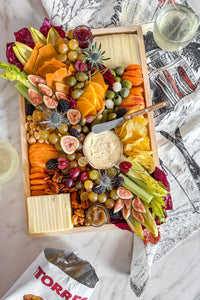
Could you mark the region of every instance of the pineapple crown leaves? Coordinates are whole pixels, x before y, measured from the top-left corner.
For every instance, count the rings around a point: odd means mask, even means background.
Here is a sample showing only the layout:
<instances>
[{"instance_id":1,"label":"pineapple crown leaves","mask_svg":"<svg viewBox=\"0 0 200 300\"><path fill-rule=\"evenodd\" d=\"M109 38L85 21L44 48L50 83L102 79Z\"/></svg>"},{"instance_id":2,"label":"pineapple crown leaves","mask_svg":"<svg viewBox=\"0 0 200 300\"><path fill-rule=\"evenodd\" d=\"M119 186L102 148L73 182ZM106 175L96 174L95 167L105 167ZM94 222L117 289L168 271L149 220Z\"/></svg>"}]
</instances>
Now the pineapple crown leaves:
<instances>
[{"instance_id":1,"label":"pineapple crown leaves","mask_svg":"<svg viewBox=\"0 0 200 300\"><path fill-rule=\"evenodd\" d=\"M85 60L89 63L91 64L91 68L96 67L98 70L101 67L103 67L103 62L108 60L111 58L106 58L104 57L105 51L102 51L101 46L101 42L98 47L96 41L93 45L90 41L87 49L82 52L85 54Z\"/></svg>"}]
</instances>

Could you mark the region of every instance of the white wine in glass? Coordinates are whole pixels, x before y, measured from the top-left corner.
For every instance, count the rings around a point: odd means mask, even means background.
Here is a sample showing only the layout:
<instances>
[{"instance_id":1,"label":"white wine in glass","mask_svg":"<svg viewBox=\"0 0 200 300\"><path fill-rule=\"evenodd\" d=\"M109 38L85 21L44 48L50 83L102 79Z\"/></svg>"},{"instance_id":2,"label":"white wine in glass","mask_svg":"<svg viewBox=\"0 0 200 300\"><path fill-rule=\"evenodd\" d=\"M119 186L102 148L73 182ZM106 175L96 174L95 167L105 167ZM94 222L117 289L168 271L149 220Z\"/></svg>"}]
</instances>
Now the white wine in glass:
<instances>
[{"instance_id":1,"label":"white wine in glass","mask_svg":"<svg viewBox=\"0 0 200 300\"><path fill-rule=\"evenodd\" d=\"M181 4L174 4L174 1L170 0L168 5L166 2L159 12L154 24L153 33L154 40L161 49L169 51L176 51L181 49L188 45L191 41L195 34L198 28L199 22L199 18L191 8Z\"/></svg>"},{"instance_id":2,"label":"white wine in glass","mask_svg":"<svg viewBox=\"0 0 200 300\"><path fill-rule=\"evenodd\" d=\"M2 184L8 182L16 173L18 169L19 165L19 158L17 153L13 146L9 143L5 141L0 140L0 184Z\"/></svg>"}]
</instances>

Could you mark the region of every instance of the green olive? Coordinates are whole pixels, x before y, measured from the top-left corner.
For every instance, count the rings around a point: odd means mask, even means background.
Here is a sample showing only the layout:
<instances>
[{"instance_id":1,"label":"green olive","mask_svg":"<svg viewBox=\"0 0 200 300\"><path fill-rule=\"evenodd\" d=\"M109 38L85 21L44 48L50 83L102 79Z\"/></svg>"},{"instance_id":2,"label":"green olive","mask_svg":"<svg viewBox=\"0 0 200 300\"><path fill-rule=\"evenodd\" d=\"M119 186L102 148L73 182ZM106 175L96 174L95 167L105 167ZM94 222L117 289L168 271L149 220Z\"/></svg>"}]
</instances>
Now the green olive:
<instances>
[{"instance_id":1,"label":"green olive","mask_svg":"<svg viewBox=\"0 0 200 300\"><path fill-rule=\"evenodd\" d=\"M114 98L114 102L115 106L120 106L122 103L122 97L119 95L118 95Z\"/></svg>"},{"instance_id":2,"label":"green olive","mask_svg":"<svg viewBox=\"0 0 200 300\"><path fill-rule=\"evenodd\" d=\"M114 78L116 75L116 74L114 70L112 69L110 69L110 71Z\"/></svg>"},{"instance_id":3,"label":"green olive","mask_svg":"<svg viewBox=\"0 0 200 300\"><path fill-rule=\"evenodd\" d=\"M132 87L132 82L128 80L127 81L126 79L122 81L122 87L126 87L127 88L130 90Z\"/></svg>"},{"instance_id":4,"label":"green olive","mask_svg":"<svg viewBox=\"0 0 200 300\"><path fill-rule=\"evenodd\" d=\"M76 80L75 76L70 76L67 80L67 82L66 82L68 86L72 87L76 84L77 80Z\"/></svg>"},{"instance_id":5,"label":"green olive","mask_svg":"<svg viewBox=\"0 0 200 300\"><path fill-rule=\"evenodd\" d=\"M123 87L120 92L120 95L123 97L121 98L125 98L128 97L130 92L128 88L124 87Z\"/></svg>"},{"instance_id":6,"label":"green olive","mask_svg":"<svg viewBox=\"0 0 200 300\"><path fill-rule=\"evenodd\" d=\"M121 66L117 66L119 67L116 67L114 71L115 71L116 75L117 75L121 76L124 72L124 70L125 68Z\"/></svg>"},{"instance_id":7,"label":"green olive","mask_svg":"<svg viewBox=\"0 0 200 300\"><path fill-rule=\"evenodd\" d=\"M108 121L116 119L116 113L111 113L109 114L108 115L108 120L107 118Z\"/></svg>"},{"instance_id":8,"label":"green olive","mask_svg":"<svg viewBox=\"0 0 200 300\"><path fill-rule=\"evenodd\" d=\"M71 94L72 98L77 99L83 94L83 90L81 89L77 89L73 90Z\"/></svg>"},{"instance_id":9,"label":"green olive","mask_svg":"<svg viewBox=\"0 0 200 300\"><path fill-rule=\"evenodd\" d=\"M83 82L78 82L74 85L74 89L82 89L83 88L85 83Z\"/></svg>"},{"instance_id":10,"label":"green olive","mask_svg":"<svg viewBox=\"0 0 200 300\"><path fill-rule=\"evenodd\" d=\"M82 131L84 134L90 133L89 132L89 128L87 126L83 126Z\"/></svg>"},{"instance_id":11,"label":"green olive","mask_svg":"<svg viewBox=\"0 0 200 300\"><path fill-rule=\"evenodd\" d=\"M82 126L84 126L86 123L86 118L82 118L80 124Z\"/></svg>"},{"instance_id":12,"label":"green olive","mask_svg":"<svg viewBox=\"0 0 200 300\"><path fill-rule=\"evenodd\" d=\"M106 98L109 99L113 99L115 96L115 92L111 91L112 90L107 90L106 94Z\"/></svg>"},{"instance_id":13,"label":"green olive","mask_svg":"<svg viewBox=\"0 0 200 300\"><path fill-rule=\"evenodd\" d=\"M116 82L121 82L121 77L119 76L115 76L114 79Z\"/></svg>"},{"instance_id":14,"label":"green olive","mask_svg":"<svg viewBox=\"0 0 200 300\"><path fill-rule=\"evenodd\" d=\"M88 75L84 72L77 72L76 74L76 78L77 80L82 82L83 81L89 80L88 79Z\"/></svg>"}]
</instances>

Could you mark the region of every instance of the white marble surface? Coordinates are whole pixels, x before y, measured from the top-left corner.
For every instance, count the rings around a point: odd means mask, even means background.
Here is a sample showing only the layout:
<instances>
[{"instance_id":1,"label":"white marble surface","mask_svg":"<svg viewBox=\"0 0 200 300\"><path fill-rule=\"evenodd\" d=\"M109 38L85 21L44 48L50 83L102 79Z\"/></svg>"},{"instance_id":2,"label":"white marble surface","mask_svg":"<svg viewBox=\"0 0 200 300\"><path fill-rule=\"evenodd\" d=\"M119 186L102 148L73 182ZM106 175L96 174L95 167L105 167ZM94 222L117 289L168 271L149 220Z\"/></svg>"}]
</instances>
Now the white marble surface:
<instances>
[{"instance_id":1,"label":"white marble surface","mask_svg":"<svg viewBox=\"0 0 200 300\"><path fill-rule=\"evenodd\" d=\"M89 260L95 268L100 281L90 300L104 299L105 300L132 300L136 299L147 300L200 300L200 286L199 282L200 274L200 237L198 232L180 246L169 254L158 263L152 267L150 279L143 295L139 299L134 295L129 286L129 277L132 249L132 233L121 231L114 231L95 233L80 234L46 238L37 238L31 239L27 237L26 228L25 212L23 190L22 167L20 162L20 167L16 176L8 183L0 187L0 268L1 272L0 281L0 297L2 296L37 256L44 247L53 247L63 249L76 251L81 258ZM0 2L0 26L1 30L0 41L0 61L6 61L5 54L5 44L14 40L13 32L18 30L23 27L38 26L42 23L43 19L46 15L44 10L39 0L5 0ZM17 93L12 84L0 78L0 138L8 141L14 145L18 152L21 160L19 123L18 108L18 98Z\"/></svg>"}]
</instances>

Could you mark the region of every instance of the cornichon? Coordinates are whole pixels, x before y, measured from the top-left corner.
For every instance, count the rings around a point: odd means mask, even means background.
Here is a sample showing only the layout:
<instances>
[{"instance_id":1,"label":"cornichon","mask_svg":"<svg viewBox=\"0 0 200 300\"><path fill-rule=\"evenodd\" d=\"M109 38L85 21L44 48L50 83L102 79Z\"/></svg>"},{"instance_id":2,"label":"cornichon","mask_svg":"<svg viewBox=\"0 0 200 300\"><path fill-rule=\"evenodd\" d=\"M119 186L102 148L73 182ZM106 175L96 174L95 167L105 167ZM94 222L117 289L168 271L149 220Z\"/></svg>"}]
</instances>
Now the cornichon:
<instances>
[{"instance_id":1,"label":"cornichon","mask_svg":"<svg viewBox=\"0 0 200 300\"><path fill-rule=\"evenodd\" d=\"M108 114L108 110L106 109L103 111L101 123L105 123L107 120Z\"/></svg>"}]
</instances>

